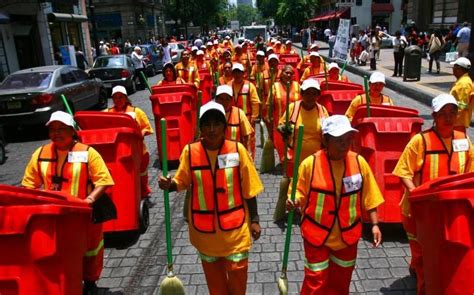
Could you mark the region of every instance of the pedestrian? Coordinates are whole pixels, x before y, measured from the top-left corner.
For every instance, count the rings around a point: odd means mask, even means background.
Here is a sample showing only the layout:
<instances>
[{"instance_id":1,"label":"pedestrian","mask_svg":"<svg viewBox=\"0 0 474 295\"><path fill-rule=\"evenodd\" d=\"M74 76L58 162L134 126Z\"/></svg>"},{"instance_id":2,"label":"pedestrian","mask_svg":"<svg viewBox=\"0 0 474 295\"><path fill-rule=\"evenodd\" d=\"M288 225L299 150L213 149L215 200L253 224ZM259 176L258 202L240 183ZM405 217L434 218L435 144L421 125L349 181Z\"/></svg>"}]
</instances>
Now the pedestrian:
<instances>
[{"instance_id":1,"label":"pedestrian","mask_svg":"<svg viewBox=\"0 0 474 295\"><path fill-rule=\"evenodd\" d=\"M329 51L328 55L330 59L331 58L333 57L333 51L336 40L336 35L331 31L329 36L328 39Z\"/></svg>"},{"instance_id":2,"label":"pedestrian","mask_svg":"<svg viewBox=\"0 0 474 295\"><path fill-rule=\"evenodd\" d=\"M422 252L417 239L415 220L408 201L410 193L417 187L436 178L456 174L461 174L474 171L472 163L474 159L474 151L468 137L462 132L455 130L456 118L458 114L458 103L452 95L443 93L432 99L432 115L434 122L432 127L414 136L406 146L393 172L394 176L399 176L405 189L402 201L400 202L403 226L407 234L411 252L410 273L416 273L417 283L417 294L425 295L425 287Z\"/></svg>"},{"instance_id":3,"label":"pedestrian","mask_svg":"<svg viewBox=\"0 0 474 295\"><path fill-rule=\"evenodd\" d=\"M224 107L227 122L227 126L225 134L225 139L239 142L250 151L249 142L250 137L254 131L244 112L239 108L232 105L233 96L233 92L232 88L228 85L222 85L217 87L216 92L216 96L215 101L220 104Z\"/></svg>"},{"instance_id":4,"label":"pedestrian","mask_svg":"<svg viewBox=\"0 0 474 295\"><path fill-rule=\"evenodd\" d=\"M459 57L467 57L469 52L469 45L471 29L469 28L469 24L468 22L464 22L462 28L458 31L456 35L456 39L455 43L457 44L457 51L459 55Z\"/></svg>"},{"instance_id":5,"label":"pedestrian","mask_svg":"<svg viewBox=\"0 0 474 295\"><path fill-rule=\"evenodd\" d=\"M370 40L369 50L370 58L370 69L372 70L376 70L376 56L379 49L379 43L380 39L378 35L374 30L371 31Z\"/></svg>"},{"instance_id":6,"label":"pedestrian","mask_svg":"<svg viewBox=\"0 0 474 295\"><path fill-rule=\"evenodd\" d=\"M380 72L373 72L369 79L369 87L370 105L393 105L393 102L390 97L382 94L383 89L385 85L385 75ZM366 105L367 101L366 94L358 94L352 101L345 114L351 122L359 105Z\"/></svg>"},{"instance_id":7,"label":"pedestrian","mask_svg":"<svg viewBox=\"0 0 474 295\"><path fill-rule=\"evenodd\" d=\"M359 33L359 41L363 49L367 49L369 45L369 39L367 35L364 30L360 30Z\"/></svg>"},{"instance_id":8,"label":"pedestrian","mask_svg":"<svg viewBox=\"0 0 474 295\"><path fill-rule=\"evenodd\" d=\"M84 201L91 206L105 194L106 189L115 184L100 154L93 148L77 141L77 135L74 127L75 123L72 116L62 111L55 111L46 124L51 142L44 145L35 151L27 165L21 185L27 188L59 191ZM98 289L96 283L99 279L103 268L104 245L102 227L102 223L95 224L91 222L82 225L87 228L87 249L84 255L82 268L83 294L97 294Z\"/></svg>"},{"instance_id":9,"label":"pedestrian","mask_svg":"<svg viewBox=\"0 0 474 295\"><path fill-rule=\"evenodd\" d=\"M144 78L143 77L145 69L147 58L143 55L141 53L141 48L138 46L136 46L131 54L131 59L135 69L135 76L139 78L142 90L143 88L144 90L146 83L146 82Z\"/></svg>"},{"instance_id":10,"label":"pedestrian","mask_svg":"<svg viewBox=\"0 0 474 295\"><path fill-rule=\"evenodd\" d=\"M145 142L144 138L154 133L153 129L145 112L139 108L132 105L127 93L125 87L119 85L112 88L112 94L113 106L105 110L105 112L120 113L124 113L132 117L137 123L143 137L143 148L140 161L140 171L141 193L142 199L149 197L151 191L148 180L148 167L150 160L150 155Z\"/></svg>"},{"instance_id":11,"label":"pedestrian","mask_svg":"<svg viewBox=\"0 0 474 295\"><path fill-rule=\"evenodd\" d=\"M408 43L405 37L401 35L400 31L396 31L395 34L395 39L394 37L392 41L393 47L394 63L394 72L391 77L396 77L397 75L401 77L402 76L403 68L404 49L407 47Z\"/></svg>"},{"instance_id":12,"label":"pedestrian","mask_svg":"<svg viewBox=\"0 0 474 295\"><path fill-rule=\"evenodd\" d=\"M371 226L373 247L378 247L382 241L382 235L378 223L377 209L384 201L380 190L370 167L363 157L350 150L354 135L358 131L352 127L348 119L342 115L335 115L322 120L322 131L326 144L325 148L314 153L302 161L299 169L296 196L295 201L287 199L287 209L291 210L295 208L301 210L303 215L300 227L304 245L305 259L304 278L301 290L301 295L320 294L349 294L349 287L356 262L358 242L362 234L362 214L367 213ZM288 195L292 194L290 188Z\"/></svg>"},{"instance_id":13,"label":"pedestrian","mask_svg":"<svg viewBox=\"0 0 474 295\"><path fill-rule=\"evenodd\" d=\"M171 47L170 47L167 39L165 38L161 38L161 49L162 63L163 65L172 62L171 55Z\"/></svg>"},{"instance_id":14,"label":"pedestrian","mask_svg":"<svg viewBox=\"0 0 474 295\"><path fill-rule=\"evenodd\" d=\"M164 86L182 84L186 84L186 82L182 78L178 76L175 68L173 64L172 63L168 63L163 66L163 79L158 82L156 86Z\"/></svg>"},{"instance_id":15,"label":"pedestrian","mask_svg":"<svg viewBox=\"0 0 474 295\"><path fill-rule=\"evenodd\" d=\"M306 64L310 63L310 56L311 52L318 52L319 50L319 46L316 44L318 43L314 43L310 45L308 52L308 54L303 56L300 62L298 63L297 68L298 71L302 70ZM321 58L322 60L322 57Z\"/></svg>"},{"instance_id":16,"label":"pedestrian","mask_svg":"<svg viewBox=\"0 0 474 295\"><path fill-rule=\"evenodd\" d=\"M110 54L108 53L109 49L105 43L103 42L105 41L100 41L99 44L100 44L99 47L99 52L101 56Z\"/></svg>"},{"instance_id":17,"label":"pedestrian","mask_svg":"<svg viewBox=\"0 0 474 295\"><path fill-rule=\"evenodd\" d=\"M177 64L176 64L175 68L179 77L181 77L187 84L194 85L195 85L198 89L200 84L200 79L198 71L194 63L190 61L190 54L188 50L184 50L181 55L181 61Z\"/></svg>"},{"instance_id":18,"label":"pedestrian","mask_svg":"<svg viewBox=\"0 0 474 295\"><path fill-rule=\"evenodd\" d=\"M437 74L441 73L440 72L440 63L439 59L442 52L443 46L444 44L443 39L439 30L436 30L432 35L431 33L430 39L428 44L429 60L429 67L428 72L431 73L432 69L433 61L437 62L436 63L437 70Z\"/></svg>"},{"instance_id":19,"label":"pedestrian","mask_svg":"<svg viewBox=\"0 0 474 295\"><path fill-rule=\"evenodd\" d=\"M111 50L110 48L111 55L116 55L120 54L120 50L115 41L112 41Z\"/></svg>"},{"instance_id":20,"label":"pedestrian","mask_svg":"<svg viewBox=\"0 0 474 295\"><path fill-rule=\"evenodd\" d=\"M75 45L75 55L76 59L77 67L83 70L85 70L86 66L90 66L89 65L86 59L84 54L77 45L76 47Z\"/></svg>"},{"instance_id":21,"label":"pedestrian","mask_svg":"<svg viewBox=\"0 0 474 295\"><path fill-rule=\"evenodd\" d=\"M460 57L456 61L449 63L453 65L453 75L455 76L456 80L450 91L450 94L453 95L458 103L458 111L459 109L458 117L455 124L455 129L465 132L467 128L469 128L471 122L473 106L471 100L471 93L473 93L473 84L471 79L469 75L469 71L471 67L471 64L469 59L465 57Z\"/></svg>"},{"instance_id":22,"label":"pedestrian","mask_svg":"<svg viewBox=\"0 0 474 295\"><path fill-rule=\"evenodd\" d=\"M351 52L351 57L356 65L362 65L361 56L362 51L362 47L359 41L356 41L356 42Z\"/></svg>"},{"instance_id":23,"label":"pedestrian","mask_svg":"<svg viewBox=\"0 0 474 295\"><path fill-rule=\"evenodd\" d=\"M301 83L306 80L311 76L315 76L321 73L324 73L324 60L320 57L319 53L313 51L309 54L310 58L311 65L305 69L300 80Z\"/></svg>"},{"instance_id":24,"label":"pedestrian","mask_svg":"<svg viewBox=\"0 0 474 295\"><path fill-rule=\"evenodd\" d=\"M232 81L233 77L232 72L232 66L233 68L232 62L228 61L224 63L223 68L223 75L219 77L219 85L225 85Z\"/></svg>"},{"instance_id":25,"label":"pedestrian","mask_svg":"<svg viewBox=\"0 0 474 295\"><path fill-rule=\"evenodd\" d=\"M354 48L358 40L356 37L355 33L352 33L351 36L350 46L349 51L349 55L351 58L351 64L355 64L356 62L356 61L354 53Z\"/></svg>"},{"instance_id":26,"label":"pedestrian","mask_svg":"<svg viewBox=\"0 0 474 295\"><path fill-rule=\"evenodd\" d=\"M246 294L248 266L248 253L251 247L251 237L255 240L259 239L261 231L257 207L257 195L263 191L263 186L252 160L244 146L238 142L230 141L225 139L225 134L227 122L223 106L212 101L204 105L200 111L199 127L201 134L201 139L194 143L186 145L182 152L178 169L173 178L159 177L159 188L174 191L191 190L191 199L188 213L190 242L198 250L210 295Z\"/></svg>"}]
</instances>

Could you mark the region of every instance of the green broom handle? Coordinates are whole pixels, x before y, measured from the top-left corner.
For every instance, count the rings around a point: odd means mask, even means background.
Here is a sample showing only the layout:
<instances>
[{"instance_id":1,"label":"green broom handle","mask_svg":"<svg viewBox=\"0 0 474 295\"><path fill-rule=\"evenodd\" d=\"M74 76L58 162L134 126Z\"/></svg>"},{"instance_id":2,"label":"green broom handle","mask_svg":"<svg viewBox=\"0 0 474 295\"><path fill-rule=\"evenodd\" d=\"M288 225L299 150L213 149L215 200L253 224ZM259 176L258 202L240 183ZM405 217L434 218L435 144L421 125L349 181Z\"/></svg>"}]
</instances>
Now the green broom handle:
<instances>
[{"instance_id":1,"label":"green broom handle","mask_svg":"<svg viewBox=\"0 0 474 295\"><path fill-rule=\"evenodd\" d=\"M326 90L329 90L328 77L326 63L323 58L324 74L326 86Z\"/></svg>"},{"instance_id":2,"label":"green broom handle","mask_svg":"<svg viewBox=\"0 0 474 295\"><path fill-rule=\"evenodd\" d=\"M296 152L294 160L293 174L292 181L291 201L295 201L296 190L298 177L298 171L299 165L298 165L300 158L302 141L304 132L304 125L300 125L298 129L298 133L297 144ZM287 227L284 252L282 269L286 272L288 262L289 250L291 238L291 234L292 226L294 215L294 209L292 209L288 215Z\"/></svg>"},{"instance_id":3,"label":"green broom handle","mask_svg":"<svg viewBox=\"0 0 474 295\"><path fill-rule=\"evenodd\" d=\"M340 73L340 74L342 78L342 75L345 70L347 64L347 60L346 60L343 65Z\"/></svg>"},{"instance_id":4,"label":"green broom handle","mask_svg":"<svg viewBox=\"0 0 474 295\"><path fill-rule=\"evenodd\" d=\"M140 75L141 75L145 82L145 84L151 95L152 91L151 88L148 82L148 80L143 72L144 71L140 71Z\"/></svg>"},{"instance_id":5,"label":"green broom handle","mask_svg":"<svg viewBox=\"0 0 474 295\"><path fill-rule=\"evenodd\" d=\"M197 92L197 97L196 120L196 130L195 135L196 139L198 138L199 134L199 123L200 109L202 105L202 92L203 91L199 90Z\"/></svg>"},{"instance_id":6,"label":"green broom handle","mask_svg":"<svg viewBox=\"0 0 474 295\"><path fill-rule=\"evenodd\" d=\"M171 227L170 213L169 202L169 190L164 190L164 196L165 218L166 236L167 254L168 270L172 269L173 260L172 255ZM161 121L161 132L162 164L162 169L163 177L168 177L167 149L166 144L167 144L166 135L166 119L162 118Z\"/></svg>"},{"instance_id":7,"label":"green broom handle","mask_svg":"<svg viewBox=\"0 0 474 295\"><path fill-rule=\"evenodd\" d=\"M61 94L61 98L63 103L65 106L68 113L72 116L74 116L74 115L64 94ZM74 121L76 120L73 120L74 124L74 129L77 130L78 130L78 126L76 122Z\"/></svg>"},{"instance_id":8,"label":"green broom handle","mask_svg":"<svg viewBox=\"0 0 474 295\"><path fill-rule=\"evenodd\" d=\"M366 97L367 116L367 117L371 117L370 103L371 101L369 93L368 80L368 79L367 75L364 75L364 86Z\"/></svg>"},{"instance_id":9,"label":"green broom handle","mask_svg":"<svg viewBox=\"0 0 474 295\"><path fill-rule=\"evenodd\" d=\"M290 86L291 80L286 86L287 95L286 96L285 116L285 130L286 132L289 128L289 113L290 93ZM286 138L285 141L284 154L283 169L283 173L286 173L287 165L287 155L289 143L288 142L288 138Z\"/></svg>"}]
</instances>

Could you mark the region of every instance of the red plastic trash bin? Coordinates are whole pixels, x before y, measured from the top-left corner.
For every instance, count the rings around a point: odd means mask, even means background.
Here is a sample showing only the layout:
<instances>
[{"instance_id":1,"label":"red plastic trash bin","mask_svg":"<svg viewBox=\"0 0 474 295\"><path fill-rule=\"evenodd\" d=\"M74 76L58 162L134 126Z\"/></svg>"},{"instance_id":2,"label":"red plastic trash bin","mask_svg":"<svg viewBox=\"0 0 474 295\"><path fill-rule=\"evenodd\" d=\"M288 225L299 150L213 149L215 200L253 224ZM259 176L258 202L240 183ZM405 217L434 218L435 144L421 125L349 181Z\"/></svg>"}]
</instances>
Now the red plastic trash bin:
<instances>
[{"instance_id":1,"label":"red plastic trash bin","mask_svg":"<svg viewBox=\"0 0 474 295\"><path fill-rule=\"evenodd\" d=\"M203 91L202 92L202 105L203 105L208 102L212 99L212 93L214 84L213 83L213 79L209 71L210 70L199 70L200 80L200 85L199 90Z\"/></svg>"},{"instance_id":2,"label":"red plastic trash bin","mask_svg":"<svg viewBox=\"0 0 474 295\"><path fill-rule=\"evenodd\" d=\"M178 92L174 93L160 94L152 95L151 97L153 112L155 119L155 126L158 149L159 154L161 159L161 131L160 120L164 117L167 121L167 150L168 161L175 161L179 160L180 155L185 145L193 142L195 133L197 128L197 124L196 111L192 104L192 98L188 92Z\"/></svg>"},{"instance_id":3,"label":"red plastic trash bin","mask_svg":"<svg viewBox=\"0 0 474 295\"><path fill-rule=\"evenodd\" d=\"M331 115L337 114L344 115L352 101L357 95L365 93L363 90L326 90L322 88L321 94L318 99L318 103L326 107L327 111Z\"/></svg>"},{"instance_id":4,"label":"red plastic trash bin","mask_svg":"<svg viewBox=\"0 0 474 295\"><path fill-rule=\"evenodd\" d=\"M356 90L363 91L363 89L362 85L355 83L350 82L334 81L328 81L328 88L326 85L326 81L322 81L320 86L321 90Z\"/></svg>"},{"instance_id":5,"label":"red plastic trash bin","mask_svg":"<svg viewBox=\"0 0 474 295\"><path fill-rule=\"evenodd\" d=\"M130 116L126 114L90 111L83 111L75 113L75 119L81 129L78 133L80 141L96 149L102 156L110 172L115 184L107 192L113 201L117 209L117 219L103 223L103 231L106 236L121 236L119 247L129 246L145 231L148 224L148 206L146 200L141 200L140 169L140 163L143 150L143 137L136 121ZM107 246L111 246L111 240L109 237L108 242Z\"/></svg>"},{"instance_id":6,"label":"red plastic trash bin","mask_svg":"<svg viewBox=\"0 0 474 295\"><path fill-rule=\"evenodd\" d=\"M401 222L401 217L399 203L404 192L403 186L399 178L393 175L392 173L401 155L410 139L415 135L420 132L423 124L423 119L419 117L416 110L392 106L371 106L371 117L365 117L366 113L366 106L359 106L354 116L352 123L359 131L354 138L353 150L359 153L365 158L372 170L376 179L377 183L383 194L385 201L378 209L379 218L381 222L392 223L396 223Z\"/></svg>"},{"instance_id":7,"label":"red plastic trash bin","mask_svg":"<svg viewBox=\"0 0 474 295\"><path fill-rule=\"evenodd\" d=\"M296 68L299 63L301 59L299 55L297 54L280 54L280 58L279 56L280 62L282 64L288 64L292 66L294 67L292 68Z\"/></svg>"},{"instance_id":8,"label":"red plastic trash bin","mask_svg":"<svg viewBox=\"0 0 474 295\"><path fill-rule=\"evenodd\" d=\"M175 84L177 85L156 86L152 86L152 95L159 94L164 94L178 92L185 92L189 93L189 95L193 97L194 101L197 97L197 89L195 85L187 84Z\"/></svg>"},{"instance_id":9,"label":"red plastic trash bin","mask_svg":"<svg viewBox=\"0 0 474 295\"><path fill-rule=\"evenodd\" d=\"M0 254L0 295L28 295L32 294L43 295L77 295L82 294L83 257L87 248L86 234L87 230L87 224L91 223L91 208L83 202L60 193L27 189L4 185L0 185Z\"/></svg>"},{"instance_id":10,"label":"red plastic trash bin","mask_svg":"<svg viewBox=\"0 0 474 295\"><path fill-rule=\"evenodd\" d=\"M474 173L439 178L424 184L413 191L409 198L412 213L416 223L417 233L417 239L421 246L423 259L426 294L474 294Z\"/></svg>"}]
</instances>

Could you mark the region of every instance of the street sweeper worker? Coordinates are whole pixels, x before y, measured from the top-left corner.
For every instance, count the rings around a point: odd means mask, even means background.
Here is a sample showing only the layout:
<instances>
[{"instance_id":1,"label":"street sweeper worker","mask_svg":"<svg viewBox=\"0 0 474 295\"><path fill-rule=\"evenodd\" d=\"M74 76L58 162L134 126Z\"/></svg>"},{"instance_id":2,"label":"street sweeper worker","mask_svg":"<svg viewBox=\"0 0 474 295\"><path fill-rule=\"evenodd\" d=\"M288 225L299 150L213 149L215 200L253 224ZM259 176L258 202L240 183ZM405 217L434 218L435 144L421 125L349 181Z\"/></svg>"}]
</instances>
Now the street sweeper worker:
<instances>
[{"instance_id":1,"label":"street sweeper worker","mask_svg":"<svg viewBox=\"0 0 474 295\"><path fill-rule=\"evenodd\" d=\"M402 222L408 237L411 253L410 273L416 273L417 281L417 294L425 294L423 265L421 247L417 240L415 221L412 214L408 200L409 194L417 187L424 183L439 177L456 174L461 174L474 171L474 150L468 137L461 131L455 129L459 110L457 101L452 95L443 93L432 99L432 115L434 122L433 127L414 136L406 146L393 172L396 176L400 177L405 189L405 193L400 203L402 216Z\"/></svg>"},{"instance_id":2,"label":"street sweeper worker","mask_svg":"<svg viewBox=\"0 0 474 295\"><path fill-rule=\"evenodd\" d=\"M310 61L311 65L307 67L304 71L300 80L302 82L309 78L313 76L315 76L321 73L324 73L324 60L322 60L319 54L319 53L313 51L313 52L310 53Z\"/></svg>"},{"instance_id":3,"label":"street sweeper worker","mask_svg":"<svg viewBox=\"0 0 474 295\"><path fill-rule=\"evenodd\" d=\"M370 219L374 247L379 246L383 238L378 225L377 207L384 202L381 192L377 185L375 178L368 164L362 156L350 151L353 136L358 131L352 128L348 118L342 115L335 115L322 120L322 130L327 144L325 148L313 154L302 161L298 171L297 189L295 201L287 200L287 210L295 208L302 210L302 219L300 227L304 243L305 257L305 275L301 291L302 295L317 294L349 294L349 287L356 260L358 243L362 233L362 215L363 211L367 212ZM292 193L290 188L288 196Z\"/></svg>"},{"instance_id":4,"label":"street sweeper worker","mask_svg":"<svg viewBox=\"0 0 474 295\"><path fill-rule=\"evenodd\" d=\"M333 62L329 64L328 69L328 81L332 81L349 82L349 81L347 77L348 76L340 75L340 69L337 63Z\"/></svg>"},{"instance_id":5,"label":"street sweeper worker","mask_svg":"<svg viewBox=\"0 0 474 295\"><path fill-rule=\"evenodd\" d=\"M245 147L250 151L249 144L249 138L254 131L244 112L239 108L232 105L233 93L232 88L228 85L222 85L217 87L216 93L216 97L215 101L223 106L226 113L227 126L225 134L226 139L240 142Z\"/></svg>"},{"instance_id":6,"label":"street sweeper worker","mask_svg":"<svg viewBox=\"0 0 474 295\"><path fill-rule=\"evenodd\" d=\"M225 133L227 122L223 106L212 101L201 107L199 125L202 139L185 147L180 158L180 164L175 176L171 178L159 177L159 188L174 191L191 190L191 200L188 212L190 242L199 252L210 295L240 294L246 294L249 250L251 246L251 237L256 241L260 236L260 230L256 196L263 191L263 186L255 167L249 154L243 145L238 142L226 140Z\"/></svg>"},{"instance_id":7,"label":"street sweeper worker","mask_svg":"<svg viewBox=\"0 0 474 295\"><path fill-rule=\"evenodd\" d=\"M113 186L114 182L101 155L93 148L81 143L76 140L75 124L72 116L62 111L52 113L50 119L46 124L51 142L44 145L34 152L26 168L21 185L26 188L59 191L80 199L91 205L102 197L108 187ZM97 290L96 282L100 277L103 267L104 243L101 223L95 224L91 222L83 225L87 228L87 250L84 254L82 274L84 294L96 294Z\"/></svg>"}]
</instances>

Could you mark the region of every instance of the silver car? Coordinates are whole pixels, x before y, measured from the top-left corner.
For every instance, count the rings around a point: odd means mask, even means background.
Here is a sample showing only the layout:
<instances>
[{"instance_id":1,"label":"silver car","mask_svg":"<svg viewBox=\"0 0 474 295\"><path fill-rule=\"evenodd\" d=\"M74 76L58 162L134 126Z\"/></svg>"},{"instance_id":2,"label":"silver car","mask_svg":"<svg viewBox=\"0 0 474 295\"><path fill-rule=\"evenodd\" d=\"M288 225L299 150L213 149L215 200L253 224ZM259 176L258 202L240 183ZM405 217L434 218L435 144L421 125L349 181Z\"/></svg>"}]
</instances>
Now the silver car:
<instances>
[{"instance_id":1,"label":"silver car","mask_svg":"<svg viewBox=\"0 0 474 295\"><path fill-rule=\"evenodd\" d=\"M171 49L171 56L172 62L173 64L177 64L181 59L181 55L184 50L186 50L185 46L183 44L179 43L169 43L169 45Z\"/></svg>"}]
</instances>

